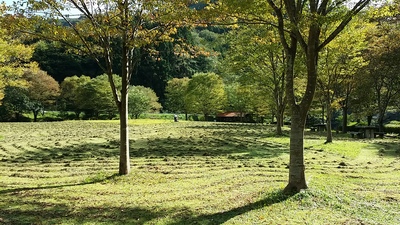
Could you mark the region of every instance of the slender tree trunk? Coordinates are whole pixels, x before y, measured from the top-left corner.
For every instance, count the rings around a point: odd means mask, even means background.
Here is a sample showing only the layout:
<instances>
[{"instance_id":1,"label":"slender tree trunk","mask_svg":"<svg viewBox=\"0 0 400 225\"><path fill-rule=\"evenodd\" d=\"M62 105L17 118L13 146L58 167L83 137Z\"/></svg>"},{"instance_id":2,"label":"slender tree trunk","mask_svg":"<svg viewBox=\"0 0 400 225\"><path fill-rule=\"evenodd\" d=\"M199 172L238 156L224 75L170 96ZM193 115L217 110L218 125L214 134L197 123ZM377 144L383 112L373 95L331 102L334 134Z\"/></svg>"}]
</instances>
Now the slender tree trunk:
<instances>
[{"instance_id":1,"label":"slender tree trunk","mask_svg":"<svg viewBox=\"0 0 400 225\"><path fill-rule=\"evenodd\" d=\"M132 62L130 56L130 50L129 52L127 33L124 33L123 37L122 56L121 65L122 63L122 77L121 75L122 80L121 95L119 106L120 120L120 152L119 175L126 175L130 173L130 166L129 143L129 133L128 122L129 118L128 113L128 102L129 84L131 73L132 73L131 68L131 64ZM124 5L125 9L127 9L127 5ZM125 15L124 19L128 18Z\"/></svg>"},{"instance_id":2,"label":"slender tree trunk","mask_svg":"<svg viewBox=\"0 0 400 225\"><path fill-rule=\"evenodd\" d=\"M76 120L77 119L81 118L80 117L81 112L79 111L75 111Z\"/></svg>"},{"instance_id":3,"label":"slender tree trunk","mask_svg":"<svg viewBox=\"0 0 400 225\"><path fill-rule=\"evenodd\" d=\"M39 111L35 110L33 110L34 120L34 122L37 122L37 118L39 113Z\"/></svg>"},{"instance_id":4,"label":"slender tree trunk","mask_svg":"<svg viewBox=\"0 0 400 225\"><path fill-rule=\"evenodd\" d=\"M120 154L119 173L120 175L124 175L129 174L130 170L130 166L129 145L129 138L128 117L128 95L127 91L128 91L125 85L129 85L126 81L124 82L123 80L123 87L121 91L121 95L120 116Z\"/></svg>"},{"instance_id":5,"label":"slender tree trunk","mask_svg":"<svg viewBox=\"0 0 400 225\"><path fill-rule=\"evenodd\" d=\"M343 133L347 133L348 116L347 113L348 115L348 108L349 107L345 106L342 108L343 112L343 116L342 127L342 131Z\"/></svg>"},{"instance_id":6,"label":"slender tree trunk","mask_svg":"<svg viewBox=\"0 0 400 225\"><path fill-rule=\"evenodd\" d=\"M277 119L276 128L277 135L282 135L282 128L284 124L283 123L284 107L285 106L279 105L278 108L276 118Z\"/></svg>"},{"instance_id":7,"label":"slender tree trunk","mask_svg":"<svg viewBox=\"0 0 400 225\"><path fill-rule=\"evenodd\" d=\"M332 110L330 106L330 104L331 103L327 102L327 107L326 111L327 115L326 125L327 133L327 138L325 143L331 143L333 141L332 130L331 117L332 119Z\"/></svg>"}]
</instances>

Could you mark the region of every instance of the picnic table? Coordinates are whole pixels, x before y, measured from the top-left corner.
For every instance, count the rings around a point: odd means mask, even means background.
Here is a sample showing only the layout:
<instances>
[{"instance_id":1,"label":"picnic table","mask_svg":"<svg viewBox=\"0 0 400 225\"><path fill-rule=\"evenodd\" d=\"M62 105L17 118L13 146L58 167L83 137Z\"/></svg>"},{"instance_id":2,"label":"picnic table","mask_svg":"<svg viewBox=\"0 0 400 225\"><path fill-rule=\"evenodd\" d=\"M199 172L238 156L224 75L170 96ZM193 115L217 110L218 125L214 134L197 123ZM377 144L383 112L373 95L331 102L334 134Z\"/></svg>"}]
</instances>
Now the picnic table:
<instances>
[{"instance_id":1,"label":"picnic table","mask_svg":"<svg viewBox=\"0 0 400 225\"><path fill-rule=\"evenodd\" d=\"M382 138L383 138L384 134L383 132L379 132L379 128L378 128L374 126L359 126L354 128L359 131L357 132L349 132L352 137L367 138L375 138L378 136Z\"/></svg>"},{"instance_id":2,"label":"picnic table","mask_svg":"<svg viewBox=\"0 0 400 225\"><path fill-rule=\"evenodd\" d=\"M315 125L314 125L311 127L310 128L311 131L316 131L321 132L326 130L326 124L317 124Z\"/></svg>"}]
</instances>

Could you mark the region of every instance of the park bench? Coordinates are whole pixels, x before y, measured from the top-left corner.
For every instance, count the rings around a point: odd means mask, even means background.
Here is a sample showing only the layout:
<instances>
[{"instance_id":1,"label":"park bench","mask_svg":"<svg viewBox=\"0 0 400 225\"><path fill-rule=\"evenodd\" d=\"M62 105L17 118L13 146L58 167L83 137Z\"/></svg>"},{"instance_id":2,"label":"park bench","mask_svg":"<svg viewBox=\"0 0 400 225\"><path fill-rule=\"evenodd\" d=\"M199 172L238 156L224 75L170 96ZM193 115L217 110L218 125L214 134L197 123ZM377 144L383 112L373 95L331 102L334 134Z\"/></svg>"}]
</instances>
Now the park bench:
<instances>
[{"instance_id":1,"label":"park bench","mask_svg":"<svg viewBox=\"0 0 400 225\"><path fill-rule=\"evenodd\" d=\"M310 127L310 131L314 132L317 131L317 127Z\"/></svg>"},{"instance_id":2,"label":"park bench","mask_svg":"<svg viewBox=\"0 0 400 225\"><path fill-rule=\"evenodd\" d=\"M384 132L374 132L374 137L375 139L378 135L380 138L383 138L385 134Z\"/></svg>"},{"instance_id":3,"label":"park bench","mask_svg":"<svg viewBox=\"0 0 400 225\"><path fill-rule=\"evenodd\" d=\"M350 134L352 138L359 137L357 138L362 138L363 137L363 133L361 132L349 132L349 134Z\"/></svg>"}]
</instances>

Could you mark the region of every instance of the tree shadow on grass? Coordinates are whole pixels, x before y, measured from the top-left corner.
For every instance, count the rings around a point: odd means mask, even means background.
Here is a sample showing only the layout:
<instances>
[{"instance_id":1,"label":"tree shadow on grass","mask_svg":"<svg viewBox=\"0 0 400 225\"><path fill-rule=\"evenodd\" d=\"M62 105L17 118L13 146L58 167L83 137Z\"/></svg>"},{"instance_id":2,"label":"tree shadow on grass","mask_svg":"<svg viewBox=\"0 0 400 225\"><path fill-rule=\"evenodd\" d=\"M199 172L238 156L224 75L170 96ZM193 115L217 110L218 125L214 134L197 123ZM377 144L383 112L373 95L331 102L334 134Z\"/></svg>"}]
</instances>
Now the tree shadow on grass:
<instances>
[{"instance_id":1,"label":"tree shadow on grass","mask_svg":"<svg viewBox=\"0 0 400 225\"><path fill-rule=\"evenodd\" d=\"M38 146L33 149L28 150L21 153L5 156L0 160L0 162L19 163L45 163L62 162L81 161L93 159L104 159L113 157L117 157L119 153L118 146L114 145L110 142L111 143L90 143L69 145L63 146L46 147Z\"/></svg>"},{"instance_id":2,"label":"tree shadow on grass","mask_svg":"<svg viewBox=\"0 0 400 225\"><path fill-rule=\"evenodd\" d=\"M21 192L24 191L38 190L55 189L67 187L81 186L86 185L99 183L111 180L120 175L114 174L110 176L100 177L96 177L89 179L88 179L81 183L62 184L58 185L43 186L35 187L28 187L16 188L0 190L0 196L4 194L15 193Z\"/></svg>"},{"instance_id":3,"label":"tree shadow on grass","mask_svg":"<svg viewBox=\"0 0 400 225\"><path fill-rule=\"evenodd\" d=\"M285 201L295 194L286 194L281 190L270 193L264 198L258 201L236 208L232 209L228 211L211 214L196 216L192 217L188 216L169 225L183 225L190 224L215 225L222 224L227 221L237 216L239 216L248 212L270 206Z\"/></svg>"},{"instance_id":4,"label":"tree shadow on grass","mask_svg":"<svg viewBox=\"0 0 400 225\"><path fill-rule=\"evenodd\" d=\"M264 158L268 158L277 157L282 154L288 153L288 147L279 143L265 142L260 142L256 140L244 140L236 139L231 137L226 139L218 137L205 136L200 138L158 138L146 141L140 140L131 143L131 157L180 157L193 156L200 157L204 156L215 157L225 156L234 159L238 157L241 159Z\"/></svg>"},{"instance_id":5,"label":"tree shadow on grass","mask_svg":"<svg viewBox=\"0 0 400 225\"><path fill-rule=\"evenodd\" d=\"M0 206L5 206L0 209L0 224L17 224L21 225L36 224L105 224L129 224L136 225L143 224L154 219L165 216L172 212L164 211L157 211L139 207L115 207L107 206L85 207L80 207L78 204L76 207L58 203L48 203L21 201L18 206L14 201L7 206L0 202Z\"/></svg>"},{"instance_id":6,"label":"tree shadow on grass","mask_svg":"<svg viewBox=\"0 0 400 225\"><path fill-rule=\"evenodd\" d=\"M44 201L40 201L40 194L34 191L51 189L55 192L65 187L81 186L85 185L98 183L113 179L119 175L115 174L101 179L82 183L35 187L29 187L1 190L0 195L2 200L0 203L0 224L59 224L67 222L72 224L99 223L115 224L116 221L121 224L142 224L153 219L164 216L169 212L158 212L139 207L112 207L108 206L88 207L80 207L78 201L76 206L69 206L65 204ZM74 202L71 198L70 202Z\"/></svg>"},{"instance_id":7,"label":"tree shadow on grass","mask_svg":"<svg viewBox=\"0 0 400 225\"><path fill-rule=\"evenodd\" d=\"M374 147L374 149L378 149L379 150L375 153L378 155L382 157L400 157L400 149L399 142L377 142L370 145Z\"/></svg>"}]
</instances>

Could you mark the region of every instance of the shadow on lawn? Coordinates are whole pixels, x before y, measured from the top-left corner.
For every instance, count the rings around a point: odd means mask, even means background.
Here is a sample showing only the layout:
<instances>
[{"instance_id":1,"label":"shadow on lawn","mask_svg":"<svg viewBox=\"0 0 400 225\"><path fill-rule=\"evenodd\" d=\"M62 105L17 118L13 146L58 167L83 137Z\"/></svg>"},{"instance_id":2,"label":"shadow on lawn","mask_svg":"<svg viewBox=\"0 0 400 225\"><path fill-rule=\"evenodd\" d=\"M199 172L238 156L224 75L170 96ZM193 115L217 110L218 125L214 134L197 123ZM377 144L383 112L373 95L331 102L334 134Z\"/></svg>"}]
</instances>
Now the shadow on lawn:
<instances>
[{"instance_id":1,"label":"shadow on lawn","mask_svg":"<svg viewBox=\"0 0 400 225\"><path fill-rule=\"evenodd\" d=\"M236 208L232 209L228 211L211 214L196 216L192 217L188 216L176 222L171 224L172 225L200 224L215 225L221 224L237 216L244 214L248 212L270 206L285 201L295 194L285 194L281 191L276 191L267 195L264 199Z\"/></svg>"},{"instance_id":2,"label":"shadow on lawn","mask_svg":"<svg viewBox=\"0 0 400 225\"><path fill-rule=\"evenodd\" d=\"M172 212L155 211L139 207L113 207L107 206L85 207L81 208L58 203L50 204L52 203L28 202L20 202L21 205L15 205L15 203L11 203L10 205L4 205L0 202L0 206L5 206L0 209L0 224L17 224L21 225L36 224L105 224L129 224L136 225L143 224L154 219L165 216Z\"/></svg>"},{"instance_id":3,"label":"shadow on lawn","mask_svg":"<svg viewBox=\"0 0 400 225\"><path fill-rule=\"evenodd\" d=\"M395 141L397 142L390 142L392 143L384 142L378 142L371 144L374 148L378 149L378 151L376 153L377 155L385 157L400 157L400 149L399 142Z\"/></svg>"},{"instance_id":4,"label":"shadow on lawn","mask_svg":"<svg viewBox=\"0 0 400 225\"><path fill-rule=\"evenodd\" d=\"M171 138L172 137L149 139L140 139L130 142L130 151L131 157L164 157L207 156L216 157L220 156L235 157L239 154L241 159L264 158L276 157L284 153L288 153L288 147L277 143L269 142L261 142L255 139L242 139L229 136L225 137L217 136L201 136L201 137ZM74 161L97 160L117 159L119 155L119 141L115 140L102 143L88 143L63 146L45 147L37 147L33 150L25 151L19 154L3 157L0 162L13 163L50 163L59 162L66 163Z\"/></svg>"},{"instance_id":5,"label":"shadow on lawn","mask_svg":"<svg viewBox=\"0 0 400 225\"><path fill-rule=\"evenodd\" d=\"M0 190L0 196L5 194L14 193L14 194L20 192L25 191L38 190L55 189L67 187L81 186L91 184L100 183L106 181L111 180L120 175L116 174L113 174L113 175L101 178L95 179L91 179L86 181L82 183L60 184L62 185L41 186L37 187L27 187L8 189Z\"/></svg>"},{"instance_id":6,"label":"shadow on lawn","mask_svg":"<svg viewBox=\"0 0 400 225\"><path fill-rule=\"evenodd\" d=\"M32 187L9 189L0 191L1 200L0 205L0 224L59 224L67 222L72 224L99 223L115 224L116 221L121 224L142 224L153 219L164 216L172 212L158 212L143 208L137 207L113 207L107 206L85 207L80 208L78 199L75 205L68 205L59 203L42 201L38 200L42 197L39 193L30 191L51 189L55 192L59 189L66 187L79 186L103 182L112 179L117 176L116 174L100 180L75 184L56 185L52 186ZM71 199L69 202L74 203Z\"/></svg>"},{"instance_id":7,"label":"shadow on lawn","mask_svg":"<svg viewBox=\"0 0 400 225\"><path fill-rule=\"evenodd\" d=\"M155 208L149 209L135 206L133 207L125 206L118 207L105 205L86 207L80 207L79 202L74 205L70 205L59 203L53 203L37 201L31 198L32 193L26 193L22 196L14 195L9 195L0 202L0 224L59 224L63 223L74 224L94 223L117 224L142 224L159 218L161 219L169 215L174 215L175 221L168 224L172 225L201 224L215 225L224 223L230 219L248 212L270 206L285 201L293 195L284 195L281 191L270 193L266 198L241 207L235 208L228 211L211 214L196 216L186 208L175 208L167 209ZM46 187L49 188L57 188L55 187Z\"/></svg>"}]
</instances>

